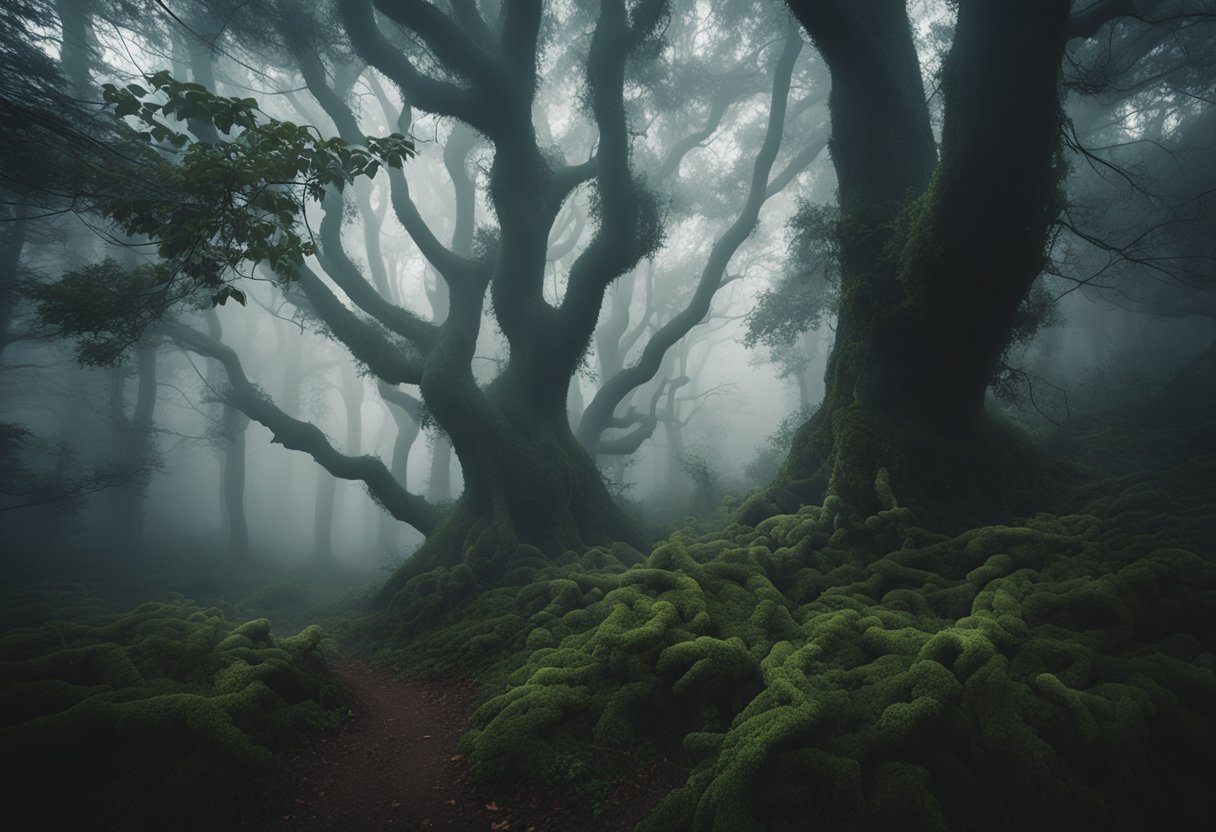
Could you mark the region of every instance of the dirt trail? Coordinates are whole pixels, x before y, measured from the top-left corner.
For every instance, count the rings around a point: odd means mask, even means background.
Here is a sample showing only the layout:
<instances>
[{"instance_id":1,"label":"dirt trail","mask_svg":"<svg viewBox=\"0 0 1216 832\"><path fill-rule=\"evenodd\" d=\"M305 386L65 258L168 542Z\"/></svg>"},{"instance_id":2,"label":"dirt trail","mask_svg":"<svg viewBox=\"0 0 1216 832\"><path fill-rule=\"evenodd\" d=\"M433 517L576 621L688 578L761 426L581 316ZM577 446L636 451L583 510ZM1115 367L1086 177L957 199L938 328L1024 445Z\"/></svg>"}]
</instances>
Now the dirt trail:
<instances>
[{"instance_id":1,"label":"dirt trail","mask_svg":"<svg viewBox=\"0 0 1216 832\"><path fill-rule=\"evenodd\" d=\"M594 814L589 800L556 789L492 795L472 782L457 746L479 697L473 684L442 680L410 681L352 659L339 656L330 665L353 691L353 716L332 733L301 748L293 761L305 778L295 800L273 810L254 826L267 832L378 832L385 830L451 830L455 832L620 832L632 829L669 790L684 780L689 766L653 760L617 783Z\"/></svg>"},{"instance_id":2,"label":"dirt trail","mask_svg":"<svg viewBox=\"0 0 1216 832\"><path fill-rule=\"evenodd\" d=\"M354 695L353 716L335 732L301 750L297 761L305 777L304 787L293 803L282 808L261 827L270 832L308 830L371 832L382 829L484 831L503 821L502 812L491 812L470 790L457 746L476 701L476 690L469 685L411 682L352 659L338 658L332 668L349 685Z\"/></svg>"}]
</instances>

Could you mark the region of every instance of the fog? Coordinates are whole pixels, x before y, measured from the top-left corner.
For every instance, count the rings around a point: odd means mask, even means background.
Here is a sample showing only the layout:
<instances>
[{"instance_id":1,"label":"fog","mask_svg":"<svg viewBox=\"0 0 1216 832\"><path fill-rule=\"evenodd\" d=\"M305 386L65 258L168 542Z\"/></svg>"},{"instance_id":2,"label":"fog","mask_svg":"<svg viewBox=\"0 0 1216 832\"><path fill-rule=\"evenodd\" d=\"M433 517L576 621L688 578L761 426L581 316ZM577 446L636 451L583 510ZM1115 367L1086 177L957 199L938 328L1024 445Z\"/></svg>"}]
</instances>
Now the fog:
<instances>
[{"instance_id":1,"label":"fog","mask_svg":"<svg viewBox=\"0 0 1216 832\"><path fill-rule=\"evenodd\" d=\"M362 650L403 673L447 672L445 655L488 688L528 696L521 667L545 679L558 644L599 661L612 652L578 640L609 614L560 626L567 612L596 609L606 591L643 593L619 608L647 609L666 589L621 577L642 566L683 580L727 573L737 553L776 587L791 627L811 627L820 598L868 584L873 603L902 616L905 586L873 564L937 544L1001 558L1014 544L986 550L1006 527L1058 541L1085 530L1139 523L1147 544L1111 544L1110 561L1178 549L1210 559L1211 529L1201 516L1216 398L1216 13L1205 0L1037 0L1022 12L976 0L874 3L874 10L836 0L19 0L0 9L0 543L11 606L76 581L119 609L172 592L238 619L267 616L279 633L321 620L349 654ZM799 639L767 630L749 658L703 701L673 705L685 734L724 736L770 677L766 658ZM540 614L528 593L578 586L579 602ZM685 622L663 647L708 638L709 625ZM969 581L995 560L940 567L949 580ZM714 606L714 638L738 644L730 615ZM476 747L478 772L498 771L491 746ZM307 598L275 607L266 598L283 586ZM933 634L968 614L947 603ZM1211 643L1199 635L1178 650L1182 661ZM514 619L492 606L518 590ZM710 802L707 773L687 793Z\"/></svg>"},{"instance_id":2,"label":"fog","mask_svg":"<svg viewBox=\"0 0 1216 832\"><path fill-rule=\"evenodd\" d=\"M145 426L123 428L141 394L129 352L101 370L74 368L70 342L40 327L29 306L18 303L4 355L3 420L28 429L42 446L22 459L41 476L84 477L113 462L124 431L146 431L143 470L108 493L76 494L73 486L40 481L37 500L13 488L3 519L13 530L54 528L48 545L102 551L112 558L133 544L223 553L228 519L222 496L223 449L235 430L245 434L245 507L253 556L294 563L313 556L370 569L408 554L423 538L408 525L390 520L360 484L334 479L305 455L276 446L264 426L224 414L225 379L212 362L155 337L155 413ZM619 401L616 418L645 410L662 378L689 378L634 452L596 457L615 492L676 522L689 510L688 459L704 465L724 493L763 485L746 472L785 417L823 398L822 374L835 323L829 306L806 332L798 371L788 373L763 345L742 346L756 298L779 283L798 200L830 206L836 185L828 151L805 153L806 132L825 129L827 80L820 58L808 47L798 58L777 170L785 169L746 240L733 252L701 321L665 352L661 371ZM568 405L573 427L610 372L634 362L656 330L688 305L711 246L741 206L747 170L769 107L765 97L777 44L762 29L740 41L713 27L716 13L701 4L667 22L665 46L670 63L686 56L721 78L717 94L672 74L653 100L637 81L634 117L651 121L650 130L635 135L633 155L644 176L660 165L663 244L616 280L602 305L598 328L572 385ZM88 33L78 42L48 27L37 47L60 63L90 109L102 83L126 84L163 67L208 84L221 95L254 96L266 117L315 126L321 136L339 133L302 73L320 57L365 135L392 133L401 95L378 71L363 67L324 32L324 10L279 10L282 31L264 31L246 11L197 6L190 21L81 6ZM1158 384L1211 344L1211 320L1200 315L1164 318L1153 309L1121 303L1125 284L1163 283L1151 260L1162 256L1152 249L1106 269L1093 286L1078 282L1078 269L1039 281L1051 299L1044 321L1015 355L1039 379L1039 399L1028 409L1034 382L1024 381L1003 406L1039 432L1098 384ZM367 370L267 271L256 267L241 284L250 302L215 307L215 320L256 386L317 427L344 453L391 459L398 428ZM431 315L445 303L441 280L392 210L391 185L383 175L345 190L341 236L344 257L404 308ZM493 152L472 133L455 138L453 119L420 112L409 126L419 154L404 169L422 221L441 240L451 240L459 219L444 149L462 144L474 236L497 233L487 194ZM152 256L149 247L96 217L58 207L32 224L20 253L22 277L53 281L62 271L110 257L132 264ZM576 77L561 69L576 56L554 42L545 54L533 119L545 143L572 160L594 146ZM1141 170L1166 163L1177 151L1140 141L1150 117L1109 94L1067 97L1069 112ZM432 422L411 445L403 477L407 487L440 501L458 497L463 478L440 427ZM545 300L560 305L570 265L591 242L589 191L581 187L564 204L551 233ZM1070 162L1072 188L1156 200L1151 190L1181 173L1125 181L1077 153ZM915 5L926 86L932 90L951 13L944 4ZM510 351L487 306L472 368L483 384L492 379ZM115 501L142 501L143 530L107 529ZM1061 235L1055 249L1085 269L1094 259L1093 239ZM1139 207L1131 203L1129 218L1098 216L1084 234L1117 238ZM303 219L309 234L318 233L327 209L312 200ZM610 327L623 332L617 355L600 355ZM712 129L682 137L678 132L708 115ZM337 266L311 256L307 265L321 274ZM1185 143L1191 133L1170 132L1166 114L1165 140ZM609 322L616 303L629 315ZM573 8L558 13L578 27Z\"/></svg>"}]
</instances>

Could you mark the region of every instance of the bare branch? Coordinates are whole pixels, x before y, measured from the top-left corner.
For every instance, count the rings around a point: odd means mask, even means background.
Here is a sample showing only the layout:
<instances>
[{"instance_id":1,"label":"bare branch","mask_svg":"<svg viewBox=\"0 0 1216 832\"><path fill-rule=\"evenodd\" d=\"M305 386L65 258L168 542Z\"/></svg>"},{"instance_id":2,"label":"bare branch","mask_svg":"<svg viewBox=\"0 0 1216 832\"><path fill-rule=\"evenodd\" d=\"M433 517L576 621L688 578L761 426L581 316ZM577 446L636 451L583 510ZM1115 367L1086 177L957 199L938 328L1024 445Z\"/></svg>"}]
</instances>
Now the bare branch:
<instances>
[{"instance_id":1,"label":"bare branch","mask_svg":"<svg viewBox=\"0 0 1216 832\"><path fill-rule=\"evenodd\" d=\"M381 461L371 456L349 456L336 450L319 428L310 423L296 419L280 409L257 387L247 377L235 351L221 342L180 323L164 321L159 327L160 331L184 347L219 362L224 368L230 388L226 402L272 431L272 441L289 449L307 453L333 476L341 479L361 481L366 485L369 495L395 518L412 526L425 535L431 534L442 518L442 512L422 498L407 491L400 485Z\"/></svg>"}]
</instances>

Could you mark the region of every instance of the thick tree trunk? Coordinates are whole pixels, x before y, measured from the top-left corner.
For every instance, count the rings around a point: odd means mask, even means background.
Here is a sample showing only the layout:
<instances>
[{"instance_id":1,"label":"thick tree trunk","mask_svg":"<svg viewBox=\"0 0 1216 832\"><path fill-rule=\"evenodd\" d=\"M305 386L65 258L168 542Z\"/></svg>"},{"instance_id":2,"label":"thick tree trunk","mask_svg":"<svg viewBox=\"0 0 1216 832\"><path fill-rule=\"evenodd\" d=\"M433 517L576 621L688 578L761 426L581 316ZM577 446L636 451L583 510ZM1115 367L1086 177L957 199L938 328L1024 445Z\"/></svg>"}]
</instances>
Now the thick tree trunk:
<instances>
[{"instance_id":1,"label":"thick tree trunk","mask_svg":"<svg viewBox=\"0 0 1216 832\"><path fill-rule=\"evenodd\" d=\"M985 417L986 389L1009 341L1017 311L1043 266L1048 230L1056 212L1056 158L1059 104L1057 78L1067 32L1067 0L1008 3L961 2L954 43L945 65L942 90L946 109L940 160L936 159L920 72L904 2L884 0L861 9L850 3L791 0L791 7L814 40L832 71L832 155L839 179L841 295L836 341L827 367L825 404L801 431L774 488L745 505L743 517L750 520L834 493L863 513L890 505L893 499L926 508L945 505L972 516L1023 510L1009 501L1033 484L1033 465Z\"/></svg>"},{"instance_id":2,"label":"thick tree trunk","mask_svg":"<svg viewBox=\"0 0 1216 832\"><path fill-rule=\"evenodd\" d=\"M594 545L626 544L616 549L627 557L640 559L641 555L630 548L643 549L646 542L612 498L596 466L570 430L563 399L558 398L545 410L532 400L519 398L508 373L495 382L484 395L493 405L492 430L476 431L468 445L460 438L453 442L465 476L465 489L452 514L401 569L384 585L379 598L386 603L415 576L440 568L457 569L479 584L501 580L514 567L541 567L569 550L577 552ZM433 392L426 400L435 402Z\"/></svg>"},{"instance_id":3,"label":"thick tree trunk","mask_svg":"<svg viewBox=\"0 0 1216 832\"><path fill-rule=\"evenodd\" d=\"M442 434L434 436L431 448L430 472L427 489L427 499L434 503L441 503L451 500L453 492L451 473L452 455L452 447L450 441Z\"/></svg>"}]
</instances>

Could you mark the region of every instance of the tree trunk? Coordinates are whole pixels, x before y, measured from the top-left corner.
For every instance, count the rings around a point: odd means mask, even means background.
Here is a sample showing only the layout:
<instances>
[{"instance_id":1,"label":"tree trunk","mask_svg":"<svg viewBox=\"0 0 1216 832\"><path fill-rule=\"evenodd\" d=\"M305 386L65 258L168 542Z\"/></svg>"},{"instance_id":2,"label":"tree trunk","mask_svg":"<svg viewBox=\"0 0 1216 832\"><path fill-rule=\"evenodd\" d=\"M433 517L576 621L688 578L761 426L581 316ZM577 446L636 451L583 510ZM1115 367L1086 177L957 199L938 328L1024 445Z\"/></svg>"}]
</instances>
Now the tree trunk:
<instances>
[{"instance_id":1,"label":"tree trunk","mask_svg":"<svg viewBox=\"0 0 1216 832\"><path fill-rule=\"evenodd\" d=\"M642 556L629 547L645 548L645 541L613 500L596 466L570 430L563 397L554 397L546 410L533 399L521 398L508 372L485 391L485 398L493 403L493 415L485 414L494 430L476 431L467 445L464 436L453 442L465 476L465 488L453 513L381 590L380 599L386 603L415 576L438 568L457 569L479 584L497 581L515 567L538 568L564 553L598 545L627 544L614 549L631 560ZM433 388L424 387L428 403L437 401Z\"/></svg>"},{"instance_id":2,"label":"tree trunk","mask_svg":"<svg viewBox=\"0 0 1216 832\"><path fill-rule=\"evenodd\" d=\"M249 533L244 501L246 486L246 436L249 419L233 407L225 405L223 414L226 440L221 460L221 480L222 484L221 503L229 538L228 551L231 557L242 560L249 559Z\"/></svg>"},{"instance_id":3,"label":"tree trunk","mask_svg":"<svg viewBox=\"0 0 1216 832\"><path fill-rule=\"evenodd\" d=\"M136 396L131 415L127 416L126 379L121 369L115 369L112 379L110 403L110 413L116 456L121 464L132 473L127 484L113 491L111 520L117 538L130 547L139 547L143 543L148 482L153 455L152 428L157 389L156 366L156 346L145 342L137 348Z\"/></svg>"},{"instance_id":4,"label":"tree trunk","mask_svg":"<svg viewBox=\"0 0 1216 832\"><path fill-rule=\"evenodd\" d=\"M332 540L336 498L336 480L328 471L318 470L318 474L314 508L314 539L312 553L312 561L319 565L330 565L334 561Z\"/></svg>"},{"instance_id":5,"label":"tree trunk","mask_svg":"<svg viewBox=\"0 0 1216 832\"><path fill-rule=\"evenodd\" d=\"M427 499L435 504L452 500L453 492L451 475L452 453L452 447L450 441L443 434L436 434L431 444L431 453L430 472L427 489Z\"/></svg>"},{"instance_id":6,"label":"tree trunk","mask_svg":"<svg viewBox=\"0 0 1216 832\"><path fill-rule=\"evenodd\" d=\"M825 403L801 430L773 489L745 504L743 518L751 520L835 494L864 514L899 501L925 510L945 505L945 515L1005 515L1025 508L1015 497L1034 486L1026 458L984 415L986 390L1008 344L1018 309L1043 265L1048 231L1057 211L1058 72L1065 42L1069 3L1063 0L1004 3L961 2L954 42L942 73L945 114L940 161L936 157L919 67L904 0L881 0L862 10L850 3L791 0L790 6L818 46L831 71L832 155L839 183L841 298L835 344L827 366Z\"/></svg>"},{"instance_id":7,"label":"tree trunk","mask_svg":"<svg viewBox=\"0 0 1216 832\"><path fill-rule=\"evenodd\" d=\"M15 206L12 218L6 217L5 227L0 235L0 359L10 341L12 323L18 299L18 270L27 234L30 226L28 206L21 201Z\"/></svg>"},{"instance_id":8,"label":"tree trunk","mask_svg":"<svg viewBox=\"0 0 1216 832\"><path fill-rule=\"evenodd\" d=\"M382 383L378 386L387 404L396 429L390 466L393 477L407 490L410 486L408 477L409 457L421 431L418 421L419 401ZM379 520L378 549L383 553L396 554L403 525L385 512L378 512Z\"/></svg>"}]
</instances>

